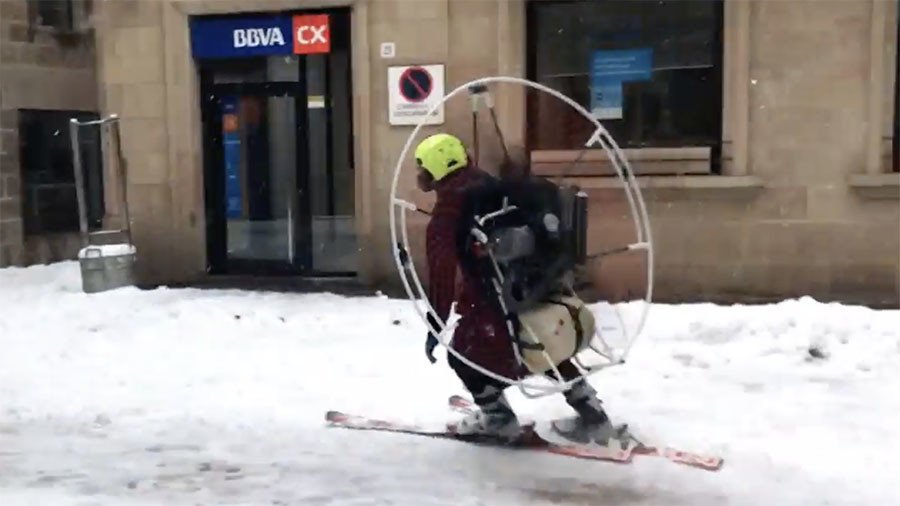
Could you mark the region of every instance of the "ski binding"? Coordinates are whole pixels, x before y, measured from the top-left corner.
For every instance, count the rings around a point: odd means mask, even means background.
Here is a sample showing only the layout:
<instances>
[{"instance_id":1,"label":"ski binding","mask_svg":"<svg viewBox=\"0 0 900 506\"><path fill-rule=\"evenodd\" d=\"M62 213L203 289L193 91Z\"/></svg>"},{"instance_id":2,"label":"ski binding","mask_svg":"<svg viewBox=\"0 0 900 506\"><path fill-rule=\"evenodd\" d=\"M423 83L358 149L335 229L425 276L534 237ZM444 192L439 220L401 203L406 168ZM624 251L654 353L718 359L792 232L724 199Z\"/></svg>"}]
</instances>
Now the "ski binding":
<instances>
[{"instance_id":1,"label":"ski binding","mask_svg":"<svg viewBox=\"0 0 900 506\"><path fill-rule=\"evenodd\" d=\"M615 455L613 460L622 461L630 461L633 455L662 457L676 463L711 471L718 471L724 465L724 458L717 456L705 455L676 448L651 446L645 444L639 441L633 436L629 436L628 442L619 441L622 452L627 453L627 457L620 453ZM465 412L470 412L477 408L471 401L459 395L452 395L449 399L449 403L452 408ZM613 451L611 448L595 445L584 445L576 443L571 443L572 447L568 446L567 452L576 452L571 448L585 448L594 453L605 450Z\"/></svg>"}]
</instances>

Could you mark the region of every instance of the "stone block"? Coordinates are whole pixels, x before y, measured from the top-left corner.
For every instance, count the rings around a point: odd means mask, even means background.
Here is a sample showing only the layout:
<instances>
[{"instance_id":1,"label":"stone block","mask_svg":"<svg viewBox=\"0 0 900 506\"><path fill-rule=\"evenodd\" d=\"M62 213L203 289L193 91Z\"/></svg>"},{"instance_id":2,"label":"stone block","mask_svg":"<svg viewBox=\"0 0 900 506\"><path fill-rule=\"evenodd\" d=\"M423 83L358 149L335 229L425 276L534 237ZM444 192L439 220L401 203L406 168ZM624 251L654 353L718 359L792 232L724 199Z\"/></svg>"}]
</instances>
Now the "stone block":
<instances>
[{"instance_id":1,"label":"stone block","mask_svg":"<svg viewBox=\"0 0 900 506\"><path fill-rule=\"evenodd\" d=\"M101 53L104 82L108 84L121 83L133 84L138 83L162 83L164 79L164 57L162 33L162 28L158 26L152 27L140 27L112 28L104 37Z\"/></svg>"},{"instance_id":2,"label":"stone block","mask_svg":"<svg viewBox=\"0 0 900 506\"><path fill-rule=\"evenodd\" d=\"M20 53L19 49L20 45L15 43L3 41L0 45L0 64L15 64L21 61Z\"/></svg>"},{"instance_id":3,"label":"stone block","mask_svg":"<svg viewBox=\"0 0 900 506\"><path fill-rule=\"evenodd\" d=\"M199 110L194 114L184 114L182 104L189 103L194 104L197 100L196 95L186 86L169 87L163 90L164 94L161 98L166 104L168 112L168 121L167 125L169 148L174 151L189 152L198 154L197 163L203 159L198 157L202 150L202 137L199 127L195 128L191 125L200 123Z\"/></svg>"},{"instance_id":4,"label":"stone block","mask_svg":"<svg viewBox=\"0 0 900 506\"><path fill-rule=\"evenodd\" d=\"M394 21L374 21L370 27L372 44L370 48L371 68L376 74L376 81L384 81L386 73L382 75L382 70L388 62L392 65L399 65L405 62L413 62L425 64L434 63L446 63L448 54L448 23L446 19L423 19L408 23L398 23ZM396 56L394 60L380 60L380 42L394 41L396 45Z\"/></svg>"},{"instance_id":5,"label":"stone block","mask_svg":"<svg viewBox=\"0 0 900 506\"><path fill-rule=\"evenodd\" d=\"M172 195L170 187L166 184L128 184L130 214L145 226L156 225L168 227L172 220Z\"/></svg>"},{"instance_id":6,"label":"stone block","mask_svg":"<svg viewBox=\"0 0 900 506\"><path fill-rule=\"evenodd\" d=\"M746 227L745 223L738 221L725 221L717 223L704 223L688 229L682 225L680 229L685 240L681 247L687 250L675 254L687 264L715 264L719 262L735 262L740 260L747 249L747 243L752 240L747 237ZM665 249L659 252L661 262L665 260Z\"/></svg>"},{"instance_id":7,"label":"stone block","mask_svg":"<svg viewBox=\"0 0 900 506\"><path fill-rule=\"evenodd\" d=\"M805 268L802 264L790 263L764 264L762 274L762 279L766 284L761 293L777 299L786 298L793 298L818 294L822 297L831 290L829 278L825 275L828 271L827 267L821 266L817 269L812 270ZM816 272L820 276L810 276L809 272Z\"/></svg>"},{"instance_id":8,"label":"stone block","mask_svg":"<svg viewBox=\"0 0 900 506\"><path fill-rule=\"evenodd\" d=\"M0 198L21 198L21 189L20 178L16 175L12 175L10 176L0 176Z\"/></svg>"},{"instance_id":9,"label":"stone block","mask_svg":"<svg viewBox=\"0 0 900 506\"><path fill-rule=\"evenodd\" d=\"M489 56L482 54L476 57L470 55L458 57L454 49L449 58L450 62L445 71L445 85L447 93L469 81L487 76L493 76L497 74L497 62L494 54ZM470 130L471 108L467 93L462 93L445 102L447 109L452 109L459 114L466 117ZM479 115L487 130L479 124L479 128L486 140L495 140L496 138L487 108L483 106L479 111ZM492 92L499 87L493 86Z\"/></svg>"},{"instance_id":10,"label":"stone block","mask_svg":"<svg viewBox=\"0 0 900 506\"><path fill-rule=\"evenodd\" d=\"M646 296L647 280L646 274L647 270L646 256L641 252L633 252L609 257L600 262L593 264L589 274L589 278L593 285L591 292L601 299L612 303L640 299Z\"/></svg>"},{"instance_id":11,"label":"stone block","mask_svg":"<svg viewBox=\"0 0 900 506\"><path fill-rule=\"evenodd\" d=\"M820 51L824 47L839 48L846 45L854 38L867 36L869 5L868 1L852 2L840 1L816 0L812 1L773 2L758 2L753 5L754 14L752 36L754 46L760 50L754 53L755 63L763 64L768 63L786 65L814 65L816 59L810 59L807 55L814 54L825 56L827 52Z\"/></svg>"},{"instance_id":12,"label":"stone block","mask_svg":"<svg viewBox=\"0 0 900 506\"><path fill-rule=\"evenodd\" d=\"M123 155L127 158L136 153L165 153L167 148L167 134L164 120L147 118L121 118L120 123L120 131Z\"/></svg>"},{"instance_id":13,"label":"stone block","mask_svg":"<svg viewBox=\"0 0 900 506\"><path fill-rule=\"evenodd\" d=\"M386 21L396 23L438 19L446 19L450 0L379 0L369 3L369 17L376 22L382 22ZM456 3L468 4L470 2L453 0Z\"/></svg>"},{"instance_id":14,"label":"stone block","mask_svg":"<svg viewBox=\"0 0 900 506\"><path fill-rule=\"evenodd\" d=\"M806 189L801 187L793 188L770 188L749 206L750 214L745 217L763 219L803 219L807 217L808 197ZM705 215L709 218L715 218L714 211L710 208Z\"/></svg>"},{"instance_id":15,"label":"stone block","mask_svg":"<svg viewBox=\"0 0 900 506\"><path fill-rule=\"evenodd\" d=\"M896 221L880 223L860 222L830 223L830 248L822 253L828 257L832 265L849 268L855 265L879 265L900 264L900 232Z\"/></svg>"},{"instance_id":16,"label":"stone block","mask_svg":"<svg viewBox=\"0 0 900 506\"><path fill-rule=\"evenodd\" d=\"M795 261L800 266L819 266L826 265L832 262L832 251L834 224L827 222L807 222L791 223L790 233L796 236L799 243L799 254Z\"/></svg>"},{"instance_id":17,"label":"stone block","mask_svg":"<svg viewBox=\"0 0 900 506\"><path fill-rule=\"evenodd\" d=\"M96 54L94 48L90 47L82 47L76 50L63 51L59 56L59 65L66 68L88 69L95 72L96 60Z\"/></svg>"},{"instance_id":18,"label":"stone block","mask_svg":"<svg viewBox=\"0 0 900 506\"><path fill-rule=\"evenodd\" d=\"M168 229L163 227L162 224L144 216L134 217L132 228L132 236L134 244L138 252L135 268L135 273L139 283L154 283L162 280L165 269L169 262L170 253Z\"/></svg>"},{"instance_id":19,"label":"stone block","mask_svg":"<svg viewBox=\"0 0 900 506\"><path fill-rule=\"evenodd\" d=\"M164 118L166 113L165 86L161 83L142 83L138 84L113 84L107 85L107 112L119 114L123 118Z\"/></svg>"},{"instance_id":20,"label":"stone block","mask_svg":"<svg viewBox=\"0 0 900 506\"><path fill-rule=\"evenodd\" d=\"M30 42L28 32L28 27L26 23L22 22L13 22L8 24L8 40L11 42L18 42L23 43Z\"/></svg>"},{"instance_id":21,"label":"stone block","mask_svg":"<svg viewBox=\"0 0 900 506\"><path fill-rule=\"evenodd\" d=\"M12 266L22 267L25 266L25 262L24 245L0 245L0 265L5 267Z\"/></svg>"},{"instance_id":22,"label":"stone block","mask_svg":"<svg viewBox=\"0 0 900 506\"><path fill-rule=\"evenodd\" d=\"M21 219L16 219L9 215L0 215L0 245L18 245L22 244L24 238L23 223Z\"/></svg>"},{"instance_id":23,"label":"stone block","mask_svg":"<svg viewBox=\"0 0 900 506\"><path fill-rule=\"evenodd\" d=\"M103 3L104 16L108 21L110 27L141 27L156 26L161 24L162 15L161 14L163 1L131 0L114 0Z\"/></svg>"},{"instance_id":24,"label":"stone block","mask_svg":"<svg viewBox=\"0 0 900 506\"><path fill-rule=\"evenodd\" d=\"M498 39L496 28L498 9L495 2L455 2L450 3L450 14L448 31L450 42L448 46L450 55L450 63L454 65L458 64L469 65L486 64L492 68L496 68L497 61Z\"/></svg>"},{"instance_id":25,"label":"stone block","mask_svg":"<svg viewBox=\"0 0 900 506\"><path fill-rule=\"evenodd\" d=\"M0 219L4 220L4 221L12 219L16 220L21 217L21 200L18 198L0 198Z\"/></svg>"},{"instance_id":26,"label":"stone block","mask_svg":"<svg viewBox=\"0 0 900 506\"><path fill-rule=\"evenodd\" d=\"M35 65L39 62L39 49L40 45L36 43L24 43L19 45L19 57L21 63Z\"/></svg>"},{"instance_id":27,"label":"stone block","mask_svg":"<svg viewBox=\"0 0 900 506\"><path fill-rule=\"evenodd\" d=\"M131 153L125 157L128 168L128 173L129 183L137 185L154 184L166 184L168 181L168 162L166 153L163 151L142 151Z\"/></svg>"},{"instance_id":28,"label":"stone block","mask_svg":"<svg viewBox=\"0 0 900 506\"><path fill-rule=\"evenodd\" d=\"M4 0L0 2L0 19L15 21L27 21L28 8L27 7L27 0Z\"/></svg>"},{"instance_id":29,"label":"stone block","mask_svg":"<svg viewBox=\"0 0 900 506\"><path fill-rule=\"evenodd\" d=\"M875 264L855 263L857 264L839 266L831 269L831 297L842 299L853 299L857 300L866 299L886 303L897 299L897 264Z\"/></svg>"},{"instance_id":30,"label":"stone block","mask_svg":"<svg viewBox=\"0 0 900 506\"><path fill-rule=\"evenodd\" d=\"M140 184L142 185L129 185L129 192L133 240L136 247L139 252L136 270L140 283L159 282L168 268L171 260L172 222L172 199L170 187L166 185Z\"/></svg>"},{"instance_id":31,"label":"stone block","mask_svg":"<svg viewBox=\"0 0 900 506\"><path fill-rule=\"evenodd\" d=\"M60 52L58 48L48 45L42 45L38 46L34 46L34 63L38 64L38 65L50 67L61 66L64 61L64 55Z\"/></svg>"},{"instance_id":32,"label":"stone block","mask_svg":"<svg viewBox=\"0 0 900 506\"><path fill-rule=\"evenodd\" d=\"M742 257L747 261L755 264L768 265L786 264L803 258L803 236L798 232L800 228L789 222L770 222L768 223L752 223L746 227L746 241L743 246ZM805 258L804 262L813 262L814 258Z\"/></svg>"},{"instance_id":33,"label":"stone block","mask_svg":"<svg viewBox=\"0 0 900 506\"><path fill-rule=\"evenodd\" d=\"M4 146L5 149L8 148L10 153L18 150L18 129L16 125L15 127L0 129L0 145Z\"/></svg>"},{"instance_id":34,"label":"stone block","mask_svg":"<svg viewBox=\"0 0 900 506\"><path fill-rule=\"evenodd\" d=\"M19 115L17 110L13 109L6 109L4 110L0 110L0 131L6 130L17 129L18 127Z\"/></svg>"},{"instance_id":35,"label":"stone block","mask_svg":"<svg viewBox=\"0 0 900 506\"><path fill-rule=\"evenodd\" d=\"M711 192L691 198L689 189L673 189L661 194L657 190L645 191L643 196L647 202L651 225L659 219L668 219L687 220L690 229L704 222L717 223L740 220L771 220L804 219L807 213L807 189L802 187L767 188L751 200L737 199L727 200L729 193L726 189L718 196ZM610 198L601 202L599 198L593 198L593 190L590 194L592 214L595 205L601 209L606 208L609 213L625 217L629 216L627 204L621 196L621 201ZM681 196L676 200L669 200L677 196ZM613 189L610 193L618 191Z\"/></svg>"},{"instance_id":36,"label":"stone block","mask_svg":"<svg viewBox=\"0 0 900 506\"><path fill-rule=\"evenodd\" d=\"M895 228L900 216L900 207L895 199L869 200L862 198L858 188L848 187L845 181L841 183L822 187L813 187L809 189L810 209L810 216L818 220L850 221L862 223L869 222L881 222L892 221Z\"/></svg>"},{"instance_id":37,"label":"stone block","mask_svg":"<svg viewBox=\"0 0 900 506\"><path fill-rule=\"evenodd\" d=\"M91 70L58 69L33 66L18 66L13 73L8 69L4 71L3 80L0 80L0 92L3 96L3 106L9 108L69 109L82 110L96 110L98 91L95 73Z\"/></svg>"},{"instance_id":38,"label":"stone block","mask_svg":"<svg viewBox=\"0 0 900 506\"><path fill-rule=\"evenodd\" d=\"M630 222L623 220L589 220L587 248L589 254L599 253L599 252L621 247L636 242L637 238L635 230Z\"/></svg>"},{"instance_id":39,"label":"stone block","mask_svg":"<svg viewBox=\"0 0 900 506\"><path fill-rule=\"evenodd\" d=\"M6 151L2 154L0 154L0 177L13 176L18 177L20 173L20 167L18 159L18 143L11 146L3 141L1 144Z\"/></svg>"}]
</instances>

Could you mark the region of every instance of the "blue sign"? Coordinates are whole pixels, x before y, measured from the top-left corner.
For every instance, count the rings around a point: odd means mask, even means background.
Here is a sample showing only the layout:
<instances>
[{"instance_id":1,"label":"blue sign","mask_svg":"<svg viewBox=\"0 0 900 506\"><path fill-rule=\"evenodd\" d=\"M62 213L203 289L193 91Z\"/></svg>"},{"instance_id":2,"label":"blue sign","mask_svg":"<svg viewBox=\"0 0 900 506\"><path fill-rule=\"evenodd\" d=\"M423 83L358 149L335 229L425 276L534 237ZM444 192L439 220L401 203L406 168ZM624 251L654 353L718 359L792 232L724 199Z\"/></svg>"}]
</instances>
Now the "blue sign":
<instances>
[{"instance_id":1,"label":"blue sign","mask_svg":"<svg viewBox=\"0 0 900 506\"><path fill-rule=\"evenodd\" d=\"M640 49L616 50L599 50L592 53L591 70L591 112L598 119L621 119L623 115L623 82L649 80L652 76L652 69L653 51L651 47Z\"/></svg>"},{"instance_id":2,"label":"blue sign","mask_svg":"<svg viewBox=\"0 0 900 506\"><path fill-rule=\"evenodd\" d=\"M292 20L291 15L277 15L230 18L191 18L190 23L192 54L199 58L228 58L265 55L292 55L294 51Z\"/></svg>"},{"instance_id":3,"label":"blue sign","mask_svg":"<svg viewBox=\"0 0 900 506\"><path fill-rule=\"evenodd\" d=\"M238 101L238 97L234 96L222 97L221 103L222 133L223 137L226 208L226 217L232 219L242 218L243 212L240 173L241 146Z\"/></svg>"}]
</instances>

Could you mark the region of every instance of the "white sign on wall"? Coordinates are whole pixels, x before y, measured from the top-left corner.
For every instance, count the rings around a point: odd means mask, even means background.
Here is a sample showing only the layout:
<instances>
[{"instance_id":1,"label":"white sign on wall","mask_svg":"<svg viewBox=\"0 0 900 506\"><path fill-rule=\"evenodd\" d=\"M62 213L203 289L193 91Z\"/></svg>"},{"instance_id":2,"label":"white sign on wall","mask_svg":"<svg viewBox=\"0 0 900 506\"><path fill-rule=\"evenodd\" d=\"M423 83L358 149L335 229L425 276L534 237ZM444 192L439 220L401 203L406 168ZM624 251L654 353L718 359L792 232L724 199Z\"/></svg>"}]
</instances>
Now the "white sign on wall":
<instances>
[{"instance_id":1,"label":"white sign on wall","mask_svg":"<svg viewBox=\"0 0 900 506\"><path fill-rule=\"evenodd\" d=\"M444 123L444 104L440 105L431 116L427 116L428 111L437 103L442 100L445 92L444 71L444 64L420 65L398 66L388 67L389 109L389 120L391 125L417 125L420 121L428 125L435 125Z\"/></svg>"}]
</instances>

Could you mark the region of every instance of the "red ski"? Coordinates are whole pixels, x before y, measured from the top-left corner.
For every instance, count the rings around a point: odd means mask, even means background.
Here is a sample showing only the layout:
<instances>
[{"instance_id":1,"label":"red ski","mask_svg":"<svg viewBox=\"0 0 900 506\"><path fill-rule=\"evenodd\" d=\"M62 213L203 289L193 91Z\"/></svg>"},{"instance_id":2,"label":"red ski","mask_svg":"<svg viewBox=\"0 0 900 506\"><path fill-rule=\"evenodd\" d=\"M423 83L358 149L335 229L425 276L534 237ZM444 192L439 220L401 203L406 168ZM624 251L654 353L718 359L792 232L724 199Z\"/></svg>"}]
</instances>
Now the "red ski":
<instances>
[{"instance_id":1,"label":"red ski","mask_svg":"<svg viewBox=\"0 0 900 506\"><path fill-rule=\"evenodd\" d=\"M636 440L626 448L629 457L618 457L624 461L630 460L632 455L653 456L662 457L676 463L711 471L718 471L724 464L723 458L716 456L705 455L669 447L661 447L649 446ZM454 395L449 398L450 407L465 412L470 412L477 408L470 400L458 395ZM605 447L579 445L573 442L572 446L565 446L570 450L583 448L590 452L607 451Z\"/></svg>"},{"instance_id":2,"label":"red ski","mask_svg":"<svg viewBox=\"0 0 900 506\"><path fill-rule=\"evenodd\" d=\"M330 426L358 430L372 430L426 436L435 438L448 439L516 448L536 448L542 446L543 442L532 430L531 426L525 426L522 434L518 440L509 443L501 441L495 438L483 437L478 438L463 436L455 433L453 424L448 424L445 429L430 429L418 425L395 421L384 420L333 410L326 412L326 420Z\"/></svg>"},{"instance_id":3,"label":"red ski","mask_svg":"<svg viewBox=\"0 0 900 506\"><path fill-rule=\"evenodd\" d=\"M430 429L414 424L377 419L338 411L331 410L326 413L326 420L330 426L350 429L382 431L424 436L513 449L526 449L579 458L625 463L630 462L631 456L629 451L611 451L600 448L595 449L576 446L560 445L546 441L533 430L533 426L526 424L521 437L516 441L509 443L490 437L481 436L477 437L463 436L455 433L453 429L455 425L451 423L447 425L447 429Z\"/></svg>"}]
</instances>

